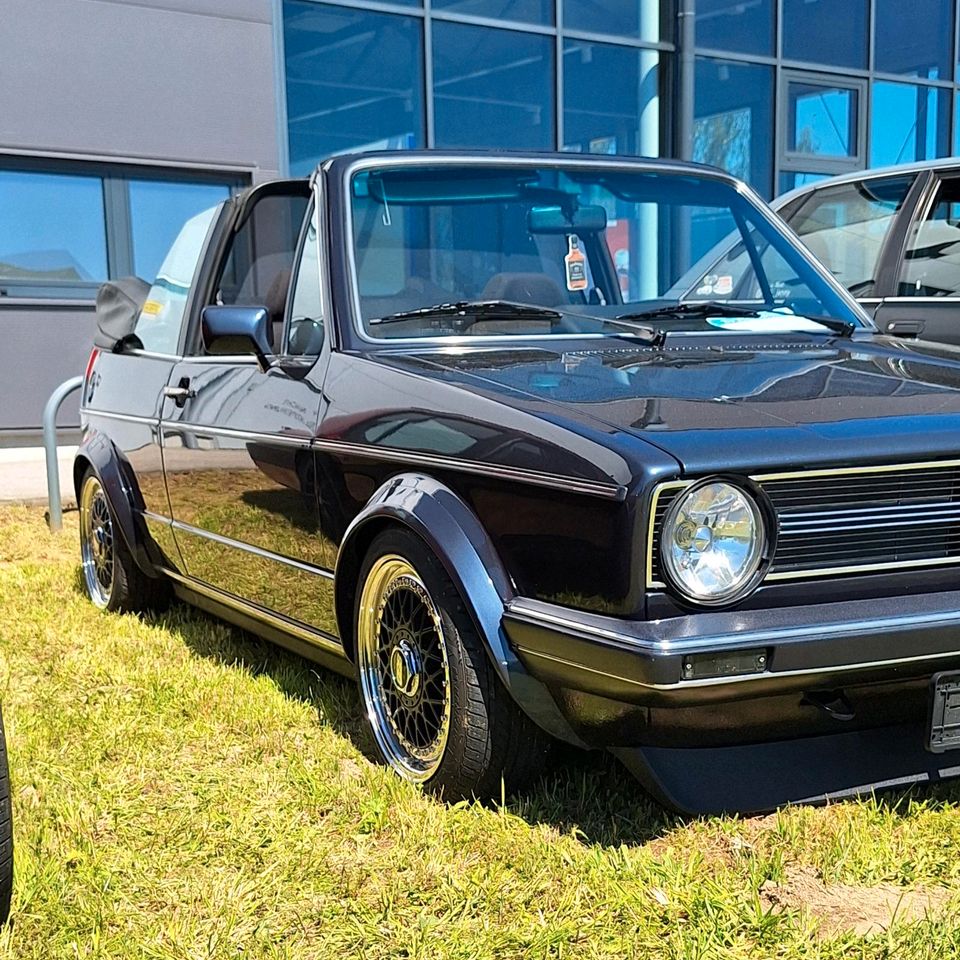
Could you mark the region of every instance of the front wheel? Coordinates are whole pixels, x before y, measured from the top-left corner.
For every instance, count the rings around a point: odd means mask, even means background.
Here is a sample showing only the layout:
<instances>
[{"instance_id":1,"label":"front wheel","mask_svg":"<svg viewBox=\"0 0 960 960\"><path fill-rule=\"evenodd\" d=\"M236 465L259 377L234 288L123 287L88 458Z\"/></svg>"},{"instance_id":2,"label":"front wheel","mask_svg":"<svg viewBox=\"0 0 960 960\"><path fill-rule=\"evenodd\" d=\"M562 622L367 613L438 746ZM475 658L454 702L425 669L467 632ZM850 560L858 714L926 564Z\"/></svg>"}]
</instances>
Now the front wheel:
<instances>
[{"instance_id":1,"label":"front wheel","mask_svg":"<svg viewBox=\"0 0 960 960\"><path fill-rule=\"evenodd\" d=\"M509 789L522 786L541 771L548 751L549 739L517 708L495 673L460 594L433 553L413 533L400 529L385 531L372 542L361 570L361 587L356 608L357 667L361 693L378 752L385 763L405 779L419 783L448 799L499 797L502 783Z\"/></svg>"}]
</instances>

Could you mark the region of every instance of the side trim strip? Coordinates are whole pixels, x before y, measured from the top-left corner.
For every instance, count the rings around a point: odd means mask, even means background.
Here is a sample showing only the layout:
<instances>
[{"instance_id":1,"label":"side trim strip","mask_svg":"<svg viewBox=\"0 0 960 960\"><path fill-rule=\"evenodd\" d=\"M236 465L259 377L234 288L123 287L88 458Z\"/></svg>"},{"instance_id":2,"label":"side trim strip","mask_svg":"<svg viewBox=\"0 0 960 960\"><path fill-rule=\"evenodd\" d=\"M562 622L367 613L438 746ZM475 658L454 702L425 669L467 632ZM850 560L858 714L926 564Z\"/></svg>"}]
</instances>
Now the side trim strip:
<instances>
[{"instance_id":1,"label":"side trim strip","mask_svg":"<svg viewBox=\"0 0 960 960\"><path fill-rule=\"evenodd\" d=\"M174 530L179 530L201 538L210 540L232 549L237 549L245 551L267 560L280 563L295 568L304 572L332 580L335 576L332 571L269 551L255 545L235 540L213 532L205 530L177 520L168 521Z\"/></svg>"},{"instance_id":2,"label":"side trim strip","mask_svg":"<svg viewBox=\"0 0 960 960\"><path fill-rule=\"evenodd\" d=\"M549 474L539 471L410 451L342 441L319 439L313 442L315 448L359 457L396 462L412 466L430 466L453 471L516 481L534 485L621 501L625 500L627 488L616 483Z\"/></svg>"},{"instance_id":3,"label":"side trim strip","mask_svg":"<svg viewBox=\"0 0 960 960\"><path fill-rule=\"evenodd\" d=\"M164 419L163 424L164 430L180 429L202 435L219 436L232 439L245 440L307 448L311 445L311 438L307 436L286 435L281 433L273 434L241 430L210 424L198 424L190 422Z\"/></svg>"},{"instance_id":4,"label":"side trim strip","mask_svg":"<svg viewBox=\"0 0 960 960\"><path fill-rule=\"evenodd\" d=\"M148 417L130 414L126 414L87 407L81 407L81 415L87 415L100 417L114 420L144 424L153 426L157 425L159 421L158 417Z\"/></svg>"},{"instance_id":5,"label":"side trim strip","mask_svg":"<svg viewBox=\"0 0 960 960\"><path fill-rule=\"evenodd\" d=\"M212 425L201 425L188 422L164 420L164 429L178 429L195 432L201 435L210 435L268 443L278 443L362 458L397 463L411 467L423 466L513 481L618 501L626 499L627 488L617 483L549 474L539 471L481 462L347 441L301 437L245 431Z\"/></svg>"},{"instance_id":6,"label":"side trim strip","mask_svg":"<svg viewBox=\"0 0 960 960\"><path fill-rule=\"evenodd\" d=\"M342 646L335 638L250 603L196 579L185 576L165 568L164 573L172 579L197 592L234 609L346 660L346 656Z\"/></svg>"}]
</instances>

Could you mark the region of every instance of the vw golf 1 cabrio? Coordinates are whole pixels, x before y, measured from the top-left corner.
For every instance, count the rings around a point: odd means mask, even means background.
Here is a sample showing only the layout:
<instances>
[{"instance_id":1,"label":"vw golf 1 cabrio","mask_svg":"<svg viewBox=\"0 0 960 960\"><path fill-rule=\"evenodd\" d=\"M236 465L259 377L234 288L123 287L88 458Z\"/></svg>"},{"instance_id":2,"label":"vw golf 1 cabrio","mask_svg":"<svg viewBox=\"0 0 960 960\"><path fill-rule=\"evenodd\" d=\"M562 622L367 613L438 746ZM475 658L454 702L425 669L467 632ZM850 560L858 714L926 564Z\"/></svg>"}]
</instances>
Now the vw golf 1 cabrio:
<instances>
[{"instance_id":1,"label":"vw golf 1 cabrio","mask_svg":"<svg viewBox=\"0 0 960 960\"><path fill-rule=\"evenodd\" d=\"M497 794L534 776L551 742L613 750L659 800L684 810L754 809L945 777L959 773L960 675L960 353L951 348L881 337L847 293L746 186L719 171L677 163L563 155L410 153L337 156L308 179L260 185L187 222L152 287L124 280L101 290L99 334L84 380L84 438L75 462L84 583L93 602L110 611L140 610L163 601L169 592L357 679L376 749L397 773L451 798Z\"/></svg>"}]
</instances>

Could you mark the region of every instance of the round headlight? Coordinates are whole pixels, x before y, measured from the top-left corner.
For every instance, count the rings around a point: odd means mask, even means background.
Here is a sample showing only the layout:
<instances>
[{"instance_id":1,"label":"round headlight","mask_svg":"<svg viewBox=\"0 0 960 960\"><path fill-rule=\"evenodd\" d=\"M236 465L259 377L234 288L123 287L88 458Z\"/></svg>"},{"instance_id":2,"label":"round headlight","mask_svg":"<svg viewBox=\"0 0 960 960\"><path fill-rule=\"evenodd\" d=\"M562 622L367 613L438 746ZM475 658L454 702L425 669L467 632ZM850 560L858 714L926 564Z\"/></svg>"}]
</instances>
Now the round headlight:
<instances>
[{"instance_id":1,"label":"round headlight","mask_svg":"<svg viewBox=\"0 0 960 960\"><path fill-rule=\"evenodd\" d=\"M672 586L686 598L702 603L721 603L735 599L750 587L763 558L766 536L762 513L755 499L742 488L721 480L707 480L690 487L677 496L666 515L661 535L660 553L662 566Z\"/></svg>"}]
</instances>

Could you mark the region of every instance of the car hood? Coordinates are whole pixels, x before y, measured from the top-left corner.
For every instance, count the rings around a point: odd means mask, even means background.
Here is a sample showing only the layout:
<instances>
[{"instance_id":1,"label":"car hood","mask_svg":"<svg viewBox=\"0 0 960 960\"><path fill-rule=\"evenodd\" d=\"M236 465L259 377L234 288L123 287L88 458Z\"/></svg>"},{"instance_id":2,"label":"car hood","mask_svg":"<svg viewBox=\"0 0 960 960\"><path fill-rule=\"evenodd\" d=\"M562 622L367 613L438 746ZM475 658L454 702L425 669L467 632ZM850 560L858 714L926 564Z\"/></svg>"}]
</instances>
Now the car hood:
<instances>
[{"instance_id":1,"label":"car hood","mask_svg":"<svg viewBox=\"0 0 960 960\"><path fill-rule=\"evenodd\" d=\"M663 349L640 347L619 340L562 351L540 348L446 350L402 356L392 354L388 361L517 404L550 417L604 425L613 443L639 437L675 457L687 473L718 470L758 471L782 467L904 461L960 455L960 350L872 336L850 340L801 336L746 338L723 334L703 337L671 337Z\"/></svg>"}]
</instances>

